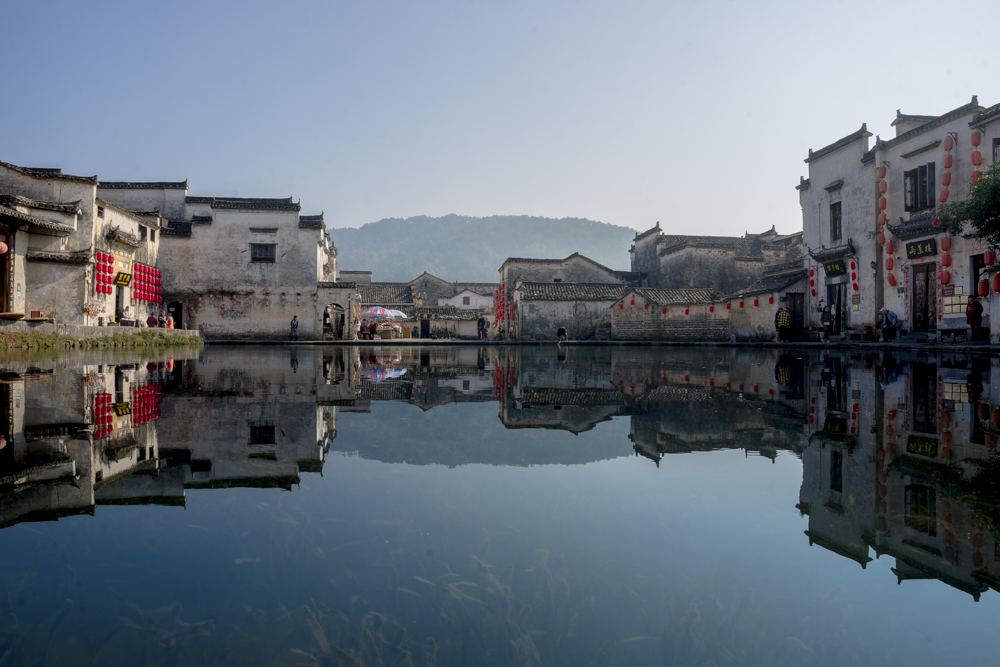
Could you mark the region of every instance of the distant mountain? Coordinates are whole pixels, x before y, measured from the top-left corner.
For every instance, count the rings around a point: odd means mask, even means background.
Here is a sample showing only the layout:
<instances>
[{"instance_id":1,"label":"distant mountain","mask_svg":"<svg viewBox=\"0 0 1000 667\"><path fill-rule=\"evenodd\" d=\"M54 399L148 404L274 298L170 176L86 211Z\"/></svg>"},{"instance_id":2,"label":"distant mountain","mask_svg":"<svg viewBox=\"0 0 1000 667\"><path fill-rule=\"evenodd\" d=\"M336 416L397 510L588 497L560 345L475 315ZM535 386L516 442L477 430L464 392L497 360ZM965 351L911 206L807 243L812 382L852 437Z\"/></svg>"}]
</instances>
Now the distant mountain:
<instances>
[{"instance_id":1,"label":"distant mountain","mask_svg":"<svg viewBox=\"0 0 1000 667\"><path fill-rule=\"evenodd\" d=\"M472 282L497 282L500 265L507 257L560 258L579 252L615 270L630 270L628 250L635 233L634 229L578 218L553 219L529 216L495 216L482 218L450 215L437 218L422 216L405 219L385 219L356 228L331 228L330 233L338 249L340 270L372 270L374 281L407 282L426 271L446 280Z\"/></svg>"}]
</instances>

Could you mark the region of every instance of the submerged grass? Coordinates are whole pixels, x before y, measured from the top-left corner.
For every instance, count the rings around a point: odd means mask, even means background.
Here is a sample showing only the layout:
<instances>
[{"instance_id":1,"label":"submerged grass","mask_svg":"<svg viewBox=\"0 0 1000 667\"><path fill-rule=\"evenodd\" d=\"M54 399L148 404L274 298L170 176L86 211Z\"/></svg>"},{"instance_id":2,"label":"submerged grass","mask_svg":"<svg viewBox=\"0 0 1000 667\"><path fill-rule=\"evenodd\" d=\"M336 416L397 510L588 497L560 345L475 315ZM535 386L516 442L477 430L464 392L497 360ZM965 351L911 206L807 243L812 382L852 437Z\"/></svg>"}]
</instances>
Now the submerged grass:
<instances>
[{"instance_id":1,"label":"submerged grass","mask_svg":"<svg viewBox=\"0 0 1000 667\"><path fill-rule=\"evenodd\" d=\"M164 333L159 330L141 330L136 332L122 333L101 337L78 338L55 332L48 333L30 332L12 332L0 331L0 351L19 349L54 349L59 348L72 349L129 348L170 347L199 347L203 345L201 337L189 337Z\"/></svg>"}]
</instances>

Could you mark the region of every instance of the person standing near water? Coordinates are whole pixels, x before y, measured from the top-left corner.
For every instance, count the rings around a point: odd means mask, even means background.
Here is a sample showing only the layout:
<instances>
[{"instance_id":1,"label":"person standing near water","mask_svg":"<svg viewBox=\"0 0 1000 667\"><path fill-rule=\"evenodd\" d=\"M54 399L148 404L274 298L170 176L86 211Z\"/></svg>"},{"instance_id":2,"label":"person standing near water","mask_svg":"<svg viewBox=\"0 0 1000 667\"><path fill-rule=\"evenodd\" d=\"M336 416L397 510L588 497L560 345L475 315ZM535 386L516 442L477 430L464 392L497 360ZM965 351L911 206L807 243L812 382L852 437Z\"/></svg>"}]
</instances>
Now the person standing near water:
<instances>
[{"instance_id":1,"label":"person standing near water","mask_svg":"<svg viewBox=\"0 0 1000 667\"><path fill-rule=\"evenodd\" d=\"M292 319L290 323L290 340L298 340L298 329L299 323L296 315Z\"/></svg>"}]
</instances>

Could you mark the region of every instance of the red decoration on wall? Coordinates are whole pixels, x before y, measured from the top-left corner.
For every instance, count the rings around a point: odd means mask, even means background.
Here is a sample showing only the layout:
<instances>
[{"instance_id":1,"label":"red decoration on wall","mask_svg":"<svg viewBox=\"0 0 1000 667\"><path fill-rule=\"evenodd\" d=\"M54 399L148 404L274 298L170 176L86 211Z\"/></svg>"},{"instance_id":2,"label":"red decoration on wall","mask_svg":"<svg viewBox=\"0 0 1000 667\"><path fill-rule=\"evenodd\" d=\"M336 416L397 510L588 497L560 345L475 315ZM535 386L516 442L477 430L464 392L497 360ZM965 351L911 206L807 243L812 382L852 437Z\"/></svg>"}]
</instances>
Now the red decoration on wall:
<instances>
[{"instance_id":1,"label":"red decoration on wall","mask_svg":"<svg viewBox=\"0 0 1000 667\"><path fill-rule=\"evenodd\" d=\"M894 262L892 257L888 257L885 262L885 266L887 271L892 271L893 269Z\"/></svg>"},{"instance_id":2,"label":"red decoration on wall","mask_svg":"<svg viewBox=\"0 0 1000 667\"><path fill-rule=\"evenodd\" d=\"M940 203L947 203L950 193L948 188L943 188L940 193L938 199Z\"/></svg>"},{"instance_id":3,"label":"red decoration on wall","mask_svg":"<svg viewBox=\"0 0 1000 667\"><path fill-rule=\"evenodd\" d=\"M689 315L689 309L687 308L685 308L685 312L684 313L685 315ZM664 311L665 313L665 308Z\"/></svg>"},{"instance_id":4,"label":"red decoration on wall","mask_svg":"<svg viewBox=\"0 0 1000 667\"><path fill-rule=\"evenodd\" d=\"M894 250L894 244L890 241L888 241L885 245L885 252L890 255L893 254Z\"/></svg>"},{"instance_id":5,"label":"red decoration on wall","mask_svg":"<svg viewBox=\"0 0 1000 667\"><path fill-rule=\"evenodd\" d=\"M731 304L732 303L728 302L726 304L726 309L729 310L731 309Z\"/></svg>"},{"instance_id":6,"label":"red decoration on wall","mask_svg":"<svg viewBox=\"0 0 1000 667\"><path fill-rule=\"evenodd\" d=\"M978 292L979 296L984 297L989 296L990 290L989 281L985 279L981 279L979 283L978 288Z\"/></svg>"},{"instance_id":7,"label":"red decoration on wall","mask_svg":"<svg viewBox=\"0 0 1000 667\"><path fill-rule=\"evenodd\" d=\"M649 309L649 305L648 303L644 305L644 309L647 310Z\"/></svg>"},{"instance_id":8,"label":"red decoration on wall","mask_svg":"<svg viewBox=\"0 0 1000 667\"><path fill-rule=\"evenodd\" d=\"M773 305L774 301L774 299L773 295L768 297L768 303L771 305Z\"/></svg>"},{"instance_id":9,"label":"red decoration on wall","mask_svg":"<svg viewBox=\"0 0 1000 667\"><path fill-rule=\"evenodd\" d=\"M754 307L758 307L759 305L759 301L756 297L753 302Z\"/></svg>"},{"instance_id":10,"label":"red decoration on wall","mask_svg":"<svg viewBox=\"0 0 1000 667\"><path fill-rule=\"evenodd\" d=\"M940 281L942 285L948 285L950 282L950 272L945 269L943 269L940 274Z\"/></svg>"},{"instance_id":11,"label":"red decoration on wall","mask_svg":"<svg viewBox=\"0 0 1000 667\"><path fill-rule=\"evenodd\" d=\"M942 175L942 185L946 187L951 184L951 175L950 171L945 171Z\"/></svg>"},{"instance_id":12,"label":"red decoration on wall","mask_svg":"<svg viewBox=\"0 0 1000 667\"><path fill-rule=\"evenodd\" d=\"M884 195L887 191L887 181L883 180L879 183L879 192Z\"/></svg>"},{"instance_id":13,"label":"red decoration on wall","mask_svg":"<svg viewBox=\"0 0 1000 667\"><path fill-rule=\"evenodd\" d=\"M882 211L886 210L887 206L887 201L885 197L881 197L879 200L878 205L879 210Z\"/></svg>"},{"instance_id":14,"label":"red decoration on wall","mask_svg":"<svg viewBox=\"0 0 1000 667\"><path fill-rule=\"evenodd\" d=\"M815 285L815 281L814 279L810 279L809 282L810 287L814 287Z\"/></svg>"},{"instance_id":15,"label":"red decoration on wall","mask_svg":"<svg viewBox=\"0 0 1000 667\"><path fill-rule=\"evenodd\" d=\"M630 301L630 305L634 305L635 303L634 299L631 299Z\"/></svg>"},{"instance_id":16,"label":"red decoration on wall","mask_svg":"<svg viewBox=\"0 0 1000 667\"><path fill-rule=\"evenodd\" d=\"M971 134L971 138L970 136L972 146L977 147L981 144L982 139L982 135L980 131L974 130Z\"/></svg>"},{"instance_id":17,"label":"red decoration on wall","mask_svg":"<svg viewBox=\"0 0 1000 667\"><path fill-rule=\"evenodd\" d=\"M877 240L880 245L884 245L886 241L886 238L884 233L883 232L879 232L877 236Z\"/></svg>"},{"instance_id":18,"label":"red decoration on wall","mask_svg":"<svg viewBox=\"0 0 1000 667\"><path fill-rule=\"evenodd\" d=\"M857 283L855 283L857 282L853 283L853 288L855 292L859 291L859 287Z\"/></svg>"},{"instance_id":19,"label":"red decoration on wall","mask_svg":"<svg viewBox=\"0 0 1000 667\"><path fill-rule=\"evenodd\" d=\"M742 309L744 308L744 302L745 301L741 300L739 302L739 308Z\"/></svg>"},{"instance_id":20,"label":"red decoration on wall","mask_svg":"<svg viewBox=\"0 0 1000 667\"><path fill-rule=\"evenodd\" d=\"M944 140L943 145L945 151L949 151L953 150L954 146L954 140L951 135L947 135Z\"/></svg>"},{"instance_id":21,"label":"red decoration on wall","mask_svg":"<svg viewBox=\"0 0 1000 667\"><path fill-rule=\"evenodd\" d=\"M897 284L897 280L894 274L891 273L887 275L887 282L888 282L890 286L896 286Z\"/></svg>"},{"instance_id":22,"label":"red decoration on wall","mask_svg":"<svg viewBox=\"0 0 1000 667\"><path fill-rule=\"evenodd\" d=\"M887 218L886 214L884 212L880 212L878 216L877 222L879 226L882 226L886 224Z\"/></svg>"},{"instance_id":23,"label":"red decoration on wall","mask_svg":"<svg viewBox=\"0 0 1000 667\"><path fill-rule=\"evenodd\" d=\"M996 254L993 249L989 249L984 252L984 264L988 266L993 266L996 262Z\"/></svg>"},{"instance_id":24,"label":"red decoration on wall","mask_svg":"<svg viewBox=\"0 0 1000 667\"><path fill-rule=\"evenodd\" d=\"M856 268L856 263L853 261L851 261L849 265L851 270L854 271Z\"/></svg>"},{"instance_id":25,"label":"red decoration on wall","mask_svg":"<svg viewBox=\"0 0 1000 667\"><path fill-rule=\"evenodd\" d=\"M808 274L811 278L812 277L815 275L815 271L812 269L810 269Z\"/></svg>"},{"instance_id":26,"label":"red decoration on wall","mask_svg":"<svg viewBox=\"0 0 1000 667\"><path fill-rule=\"evenodd\" d=\"M710 305L709 307L709 311L710 313L714 312L714 305Z\"/></svg>"},{"instance_id":27,"label":"red decoration on wall","mask_svg":"<svg viewBox=\"0 0 1000 667\"><path fill-rule=\"evenodd\" d=\"M815 289L812 289L811 291L811 295L812 297L816 297L817 295L817 293Z\"/></svg>"},{"instance_id":28,"label":"red decoration on wall","mask_svg":"<svg viewBox=\"0 0 1000 667\"><path fill-rule=\"evenodd\" d=\"M947 267L951 265L951 255L948 253L942 253L940 260L941 265Z\"/></svg>"},{"instance_id":29,"label":"red decoration on wall","mask_svg":"<svg viewBox=\"0 0 1000 667\"><path fill-rule=\"evenodd\" d=\"M941 250L945 252L950 251L951 247L951 240L949 236L945 236L940 239L939 245Z\"/></svg>"},{"instance_id":30,"label":"red decoration on wall","mask_svg":"<svg viewBox=\"0 0 1000 667\"><path fill-rule=\"evenodd\" d=\"M620 302L619 306L620 310L622 310L624 306Z\"/></svg>"},{"instance_id":31,"label":"red decoration on wall","mask_svg":"<svg viewBox=\"0 0 1000 667\"><path fill-rule=\"evenodd\" d=\"M857 273L852 271L851 275L851 279L852 281L856 281L857 279Z\"/></svg>"},{"instance_id":32,"label":"red decoration on wall","mask_svg":"<svg viewBox=\"0 0 1000 667\"><path fill-rule=\"evenodd\" d=\"M878 179L882 179L886 178L887 172L887 168L884 164L878 168L877 173L877 177Z\"/></svg>"},{"instance_id":33,"label":"red decoration on wall","mask_svg":"<svg viewBox=\"0 0 1000 667\"><path fill-rule=\"evenodd\" d=\"M980 172L976 171L974 171L972 175L972 183L974 184L978 183L978 181L980 177Z\"/></svg>"},{"instance_id":34,"label":"red decoration on wall","mask_svg":"<svg viewBox=\"0 0 1000 667\"><path fill-rule=\"evenodd\" d=\"M664 306L661 310L661 314L666 314L666 309Z\"/></svg>"},{"instance_id":35,"label":"red decoration on wall","mask_svg":"<svg viewBox=\"0 0 1000 667\"><path fill-rule=\"evenodd\" d=\"M953 162L953 157L949 154L945 154L943 161L943 165L944 169L948 169L952 168Z\"/></svg>"},{"instance_id":36,"label":"red decoration on wall","mask_svg":"<svg viewBox=\"0 0 1000 667\"><path fill-rule=\"evenodd\" d=\"M982 153L977 150L972 152L972 164L977 167L982 165L983 162Z\"/></svg>"}]
</instances>

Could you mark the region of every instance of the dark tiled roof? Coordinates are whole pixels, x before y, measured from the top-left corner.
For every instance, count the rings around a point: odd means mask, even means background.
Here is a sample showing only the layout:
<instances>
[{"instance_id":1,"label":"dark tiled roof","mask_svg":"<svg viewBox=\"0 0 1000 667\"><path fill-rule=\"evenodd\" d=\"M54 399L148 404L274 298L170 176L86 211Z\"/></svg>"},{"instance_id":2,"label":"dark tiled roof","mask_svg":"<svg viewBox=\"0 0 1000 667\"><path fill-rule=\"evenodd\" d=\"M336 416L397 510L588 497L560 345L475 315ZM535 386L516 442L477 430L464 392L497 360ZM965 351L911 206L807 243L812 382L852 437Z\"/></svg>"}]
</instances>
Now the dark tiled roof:
<instances>
[{"instance_id":1,"label":"dark tiled roof","mask_svg":"<svg viewBox=\"0 0 1000 667\"><path fill-rule=\"evenodd\" d=\"M630 293L634 292L642 295L647 301L661 306L691 304L713 303L719 301L721 296L712 290L699 288L689 289L640 288L627 292Z\"/></svg>"},{"instance_id":2,"label":"dark tiled roof","mask_svg":"<svg viewBox=\"0 0 1000 667\"><path fill-rule=\"evenodd\" d=\"M204 204L209 205L214 209L259 210L282 210L299 211L301 208L299 203L293 201L293 197L283 198L249 198L227 197L203 197L187 196L185 202L191 204Z\"/></svg>"},{"instance_id":3,"label":"dark tiled roof","mask_svg":"<svg viewBox=\"0 0 1000 667\"><path fill-rule=\"evenodd\" d=\"M99 183L99 187L105 189L188 189L187 179L181 182L121 182L103 181Z\"/></svg>"},{"instance_id":4,"label":"dark tiled roof","mask_svg":"<svg viewBox=\"0 0 1000 667\"><path fill-rule=\"evenodd\" d=\"M326 288L350 289L354 289L357 287L357 283L348 281L324 282L322 281L317 283L317 287Z\"/></svg>"},{"instance_id":5,"label":"dark tiled roof","mask_svg":"<svg viewBox=\"0 0 1000 667\"><path fill-rule=\"evenodd\" d=\"M358 290L361 296L361 304L365 306L374 306L413 305L412 289L408 283L371 283L359 285Z\"/></svg>"},{"instance_id":6,"label":"dark tiled roof","mask_svg":"<svg viewBox=\"0 0 1000 667\"><path fill-rule=\"evenodd\" d=\"M973 112L983 110L979 104L977 96L973 96L971 102L961 106L931 120L890 140L878 142L876 147L881 148L888 148L904 142L916 136L934 128Z\"/></svg>"},{"instance_id":7,"label":"dark tiled roof","mask_svg":"<svg viewBox=\"0 0 1000 667\"><path fill-rule=\"evenodd\" d=\"M644 238L650 234L657 233L661 231L658 221L655 226L644 232L638 233L635 235L633 242L640 239Z\"/></svg>"},{"instance_id":8,"label":"dark tiled roof","mask_svg":"<svg viewBox=\"0 0 1000 667\"><path fill-rule=\"evenodd\" d=\"M526 404L556 405L599 406L617 406L625 403L626 399L620 392L614 389L578 389L538 387L524 386L522 392L522 402Z\"/></svg>"},{"instance_id":9,"label":"dark tiled roof","mask_svg":"<svg viewBox=\"0 0 1000 667\"><path fill-rule=\"evenodd\" d=\"M934 211L928 211L928 212L913 216L907 221L902 222L897 225L888 224L887 227L893 235L902 240L905 240L937 233L945 231L943 226L935 227L933 223L935 216Z\"/></svg>"},{"instance_id":10,"label":"dark tiled roof","mask_svg":"<svg viewBox=\"0 0 1000 667\"><path fill-rule=\"evenodd\" d=\"M483 309L463 309L450 306L421 306L413 309L411 313L405 313L415 320L424 319L452 320L457 321L474 321L478 320L480 316L488 312Z\"/></svg>"},{"instance_id":11,"label":"dark tiled roof","mask_svg":"<svg viewBox=\"0 0 1000 667\"><path fill-rule=\"evenodd\" d=\"M643 272L633 271L614 271L613 273L627 284L631 285L638 286L647 274Z\"/></svg>"},{"instance_id":12,"label":"dark tiled roof","mask_svg":"<svg viewBox=\"0 0 1000 667\"><path fill-rule=\"evenodd\" d=\"M605 301L614 302L621 298L624 293L631 289L629 286L600 283L529 283L521 283L523 301Z\"/></svg>"},{"instance_id":13,"label":"dark tiled roof","mask_svg":"<svg viewBox=\"0 0 1000 667\"><path fill-rule=\"evenodd\" d=\"M526 258L518 258L510 257L505 260L502 266L511 263L562 263L578 257L613 274L615 272L609 268L590 258L583 255L578 252L576 252L562 259L548 259Z\"/></svg>"},{"instance_id":14,"label":"dark tiled roof","mask_svg":"<svg viewBox=\"0 0 1000 667\"><path fill-rule=\"evenodd\" d=\"M935 119L937 116L925 115L918 115L902 114L899 109L897 109L896 118L890 125L894 127L898 124L904 122L918 122L925 123Z\"/></svg>"},{"instance_id":15,"label":"dark tiled roof","mask_svg":"<svg viewBox=\"0 0 1000 667\"><path fill-rule=\"evenodd\" d=\"M973 117L972 121L969 124L971 128L979 127L1000 119L1000 104L996 104L986 109L982 112Z\"/></svg>"},{"instance_id":16,"label":"dark tiled roof","mask_svg":"<svg viewBox=\"0 0 1000 667\"><path fill-rule=\"evenodd\" d=\"M805 178L800 176L800 183L796 187L796 189L801 191L808 190L811 185L810 179Z\"/></svg>"},{"instance_id":17,"label":"dark tiled roof","mask_svg":"<svg viewBox=\"0 0 1000 667\"><path fill-rule=\"evenodd\" d=\"M660 246L659 254L663 255L679 251L687 247L714 248L731 249L735 251L734 259L763 261L762 246L765 242L760 235L748 234L744 237L691 236L665 235L656 242Z\"/></svg>"},{"instance_id":18,"label":"dark tiled roof","mask_svg":"<svg viewBox=\"0 0 1000 667\"><path fill-rule=\"evenodd\" d=\"M162 235L167 236L173 236L190 237L192 233L192 226L190 222L182 221L169 221L167 227L164 227L161 231Z\"/></svg>"},{"instance_id":19,"label":"dark tiled roof","mask_svg":"<svg viewBox=\"0 0 1000 667\"><path fill-rule=\"evenodd\" d=\"M412 389L412 383L408 382L370 382L364 381L359 384L359 394L358 399L367 401L378 400L386 401L397 400L407 401L410 400Z\"/></svg>"},{"instance_id":20,"label":"dark tiled roof","mask_svg":"<svg viewBox=\"0 0 1000 667\"><path fill-rule=\"evenodd\" d=\"M76 230L70 225L50 221L20 212L15 209L0 205L0 217L6 217L15 219L27 225L30 231L51 232L60 232L56 235L69 234Z\"/></svg>"},{"instance_id":21,"label":"dark tiled roof","mask_svg":"<svg viewBox=\"0 0 1000 667\"><path fill-rule=\"evenodd\" d=\"M803 161L807 163L830 154L871 135L867 130L866 124L864 122L859 130L835 142L816 151L809 149L809 156Z\"/></svg>"},{"instance_id":22,"label":"dark tiled roof","mask_svg":"<svg viewBox=\"0 0 1000 667\"><path fill-rule=\"evenodd\" d=\"M118 227L111 227L106 234L106 238L110 241L118 242L133 248L138 248L142 243L137 236L122 230Z\"/></svg>"},{"instance_id":23,"label":"dark tiled roof","mask_svg":"<svg viewBox=\"0 0 1000 667\"><path fill-rule=\"evenodd\" d=\"M752 285L736 292L729 296L733 297L743 297L779 291L807 277L808 273L805 269L784 273L778 273L764 277Z\"/></svg>"},{"instance_id":24,"label":"dark tiled roof","mask_svg":"<svg viewBox=\"0 0 1000 667\"><path fill-rule=\"evenodd\" d=\"M835 247L830 249L822 248L819 250L809 252L810 256L815 260L819 262L825 262L848 257L856 254L856 251L850 239L847 245Z\"/></svg>"},{"instance_id":25,"label":"dark tiled roof","mask_svg":"<svg viewBox=\"0 0 1000 667\"><path fill-rule=\"evenodd\" d=\"M276 227L250 227L249 230L251 233L264 234L276 234L280 229Z\"/></svg>"},{"instance_id":26,"label":"dark tiled roof","mask_svg":"<svg viewBox=\"0 0 1000 667\"><path fill-rule=\"evenodd\" d=\"M75 264L87 264L90 260L90 250L86 251L79 251L67 253L61 252L36 251L27 253L25 256L27 260L57 262Z\"/></svg>"},{"instance_id":27,"label":"dark tiled roof","mask_svg":"<svg viewBox=\"0 0 1000 667\"><path fill-rule=\"evenodd\" d=\"M81 213L80 200L68 203L41 201L17 195L0 195L0 204L8 206L20 206L69 214L77 214Z\"/></svg>"},{"instance_id":28,"label":"dark tiled roof","mask_svg":"<svg viewBox=\"0 0 1000 667\"><path fill-rule=\"evenodd\" d=\"M803 264L803 256L795 259L777 264L767 266L765 270L765 275L772 275L802 268Z\"/></svg>"},{"instance_id":29,"label":"dark tiled roof","mask_svg":"<svg viewBox=\"0 0 1000 667\"><path fill-rule=\"evenodd\" d=\"M0 166L4 167L25 175L37 178L63 180L97 184L97 176L87 177L63 174L61 169L45 168L35 168L23 167L0 161Z\"/></svg>"},{"instance_id":30,"label":"dark tiled roof","mask_svg":"<svg viewBox=\"0 0 1000 667\"><path fill-rule=\"evenodd\" d=\"M484 296L493 296L499 288L499 283L454 283L456 295L463 291L469 291Z\"/></svg>"},{"instance_id":31,"label":"dark tiled roof","mask_svg":"<svg viewBox=\"0 0 1000 667\"><path fill-rule=\"evenodd\" d=\"M324 223L323 214L308 216L300 215L299 220L299 228L314 228L318 229L323 227Z\"/></svg>"},{"instance_id":32,"label":"dark tiled roof","mask_svg":"<svg viewBox=\"0 0 1000 667\"><path fill-rule=\"evenodd\" d=\"M197 224L210 224L214 218L211 215L193 215L190 222Z\"/></svg>"}]
</instances>

